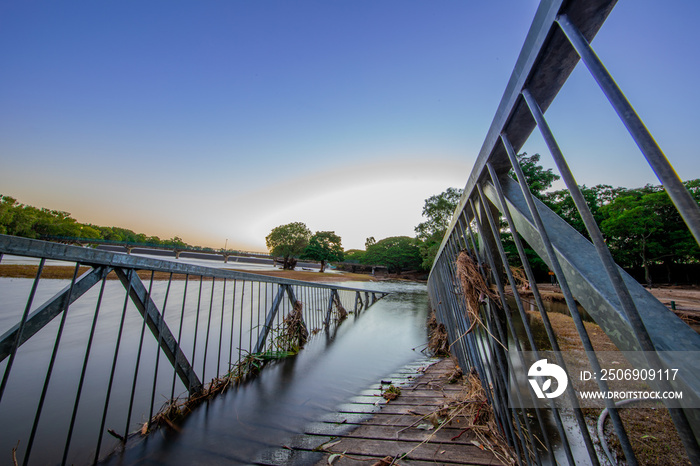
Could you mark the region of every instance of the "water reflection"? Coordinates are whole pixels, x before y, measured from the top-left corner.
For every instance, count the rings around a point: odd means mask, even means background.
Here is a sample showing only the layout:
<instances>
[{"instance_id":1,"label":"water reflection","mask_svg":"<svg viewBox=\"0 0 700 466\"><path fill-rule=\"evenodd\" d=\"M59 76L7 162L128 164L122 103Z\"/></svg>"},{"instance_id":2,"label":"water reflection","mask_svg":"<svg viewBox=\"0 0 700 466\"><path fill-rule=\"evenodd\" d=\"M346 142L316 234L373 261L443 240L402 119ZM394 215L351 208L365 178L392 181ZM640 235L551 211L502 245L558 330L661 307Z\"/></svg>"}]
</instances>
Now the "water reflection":
<instances>
[{"instance_id":1,"label":"water reflection","mask_svg":"<svg viewBox=\"0 0 700 466\"><path fill-rule=\"evenodd\" d=\"M326 413L333 412L338 405L388 374L422 356L416 348L426 343L427 295L425 285L403 282L364 283L367 288L387 290L396 293L381 300L357 319L349 319L339 327L334 337L326 338L321 335L311 341L299 355L267 368L258 378L200 407L183 422L179 433L171 430L152 435L140 444L114 455L106 464L130 464L146 460L150 464L217 464L248 463L267 446L282 446L293 434L302 433L305 425ZM364 284L352 283L356 288Z\"/></svg>"}]
</instances>

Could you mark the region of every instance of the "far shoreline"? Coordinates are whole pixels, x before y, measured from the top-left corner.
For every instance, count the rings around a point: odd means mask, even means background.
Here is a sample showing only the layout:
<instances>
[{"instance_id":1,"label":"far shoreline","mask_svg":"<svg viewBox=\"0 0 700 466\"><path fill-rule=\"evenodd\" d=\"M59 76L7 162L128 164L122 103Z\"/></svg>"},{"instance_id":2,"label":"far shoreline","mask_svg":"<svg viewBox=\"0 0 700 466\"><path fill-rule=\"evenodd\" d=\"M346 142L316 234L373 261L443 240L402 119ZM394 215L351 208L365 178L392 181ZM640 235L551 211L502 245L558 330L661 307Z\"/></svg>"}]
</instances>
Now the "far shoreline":
<instances>
[{"instance_id":1,"label":"far shoreline","mask_svg":"<svg viewBox=\"0 0 700 466\"><path fill-rule=\"evenodd\" d=\"M372 275L346 272L323 273L317 272L290 270L258 270L254 271L231 268L223 268L227 270L249 273L255 275L262 275L310 282L325 283L355 281L362 282L378 281ZM31 279L35 278L38 270L38 265L22 264L0 264L0 278L24 278ZM51 265L45 265L42 271L41 279L63 279L70 280L73 276L75 266ZM153 278L158 281L169 280L170 274L166 272L155 272ZM146 270L142 270L137 273L142 280L150 280L151 272ZM173 274L173 280L184 280L185 275L179 274ZM89 270L89 266L80 266L79 276ZM118 279L114 273L110 273L106 279Z\"/></svg>"}]
</instances>

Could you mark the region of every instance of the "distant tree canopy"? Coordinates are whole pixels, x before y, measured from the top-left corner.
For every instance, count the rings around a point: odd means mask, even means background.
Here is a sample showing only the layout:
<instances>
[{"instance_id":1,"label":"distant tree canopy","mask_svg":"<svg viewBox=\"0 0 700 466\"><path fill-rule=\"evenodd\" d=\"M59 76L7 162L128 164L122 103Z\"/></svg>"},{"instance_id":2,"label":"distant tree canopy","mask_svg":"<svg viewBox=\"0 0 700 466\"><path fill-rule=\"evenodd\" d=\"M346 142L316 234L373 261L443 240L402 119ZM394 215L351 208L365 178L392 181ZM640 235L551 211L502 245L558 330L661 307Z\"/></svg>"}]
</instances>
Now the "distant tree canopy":
<instances>
[{"instance_id":1,"label":"distant tree canopy","mask_svg":"<svg viewBox=\"0 0 700 466\"><path fill-rule=\"evenodd\" d=\"M654 264L663 264L667 274L667 281L673 282L673 269L676 264L700 262L700 249L662 186L648 185L642 188L617 191L615 197L600 207L600 227L615 260L624 267L642 267L644 271L644 279L650 286L652 282L650 267ZM700 179L695 179L684 183L696 201L700 204Z\"/></svg>"},{"instance_id":2,"label":"distant tree canopy","mask_svg":"<svg viewBox=\"0 0 700 466\"><path fill-rule=\"evenodd\" d=\"M630 269L643 270L644 280L651 285L652 281L651 266L663 266L667 282L673 282L679 271L690 270L685 265L700 263L700 249L662 186L648 185L638 189L616 188L609 185L598 185L593 187L579 186L584 198L615 260L620 266ZM539 199L581 234L588 238L588 232L568 190L548 191L559 176L539 165L540 155L536 154L532 156L522 153L518 157L528 185L533 195ZM426 199L422 214L429 219L415 228L425 269L430 267L459 198L457 189L451 188L440 194ZM500 235L510 263L515 266L522 265L510 230L502 219ZM548 266L527 243L523 242L528 261L540 278L546 277ZM700 204L700 179L688 180L684 184L696 201ZM474 231L478 242L478 232Z\"/></svg>"},{"instance_id":3,"label":"distant tree canopy","mask_svg":"<svg viewBox=\"0 0 700 466\"><path fill-rule=\"evenodd\" d=\"M308 245L312 235L311 232L303 222L293 222L288 224L279 226L272 229L271 233L266 238L266 244L270 254L274 256L283 257L283 270L294 270L296 263L295 256L297 257L304 253L304 251Z\"/></svg>"},{"instance_id":4,"label":"distant tree canopy","mask_svg":"<svg viewBox=\"0 0 700 466\"><path fill-rule=\"evenodd\" d=\"M77 222L68 212L33 207L19 203L14 197L0 195L0 234L5 234L37 239L78 238L161 246L167 246L208 250L209 248L190 246L177 236L168 240L162 240L156 236L149 236L119 227L105 227Z\"/></svg>"},{"instance_id":5,"label":"distant tree canopy","mask_svg":"<svg viewBox=\"0 0 700 466\"><path fill-rule=\"evenodd\" d=\"M319 231L312 236L301 257L303 259L307 259L321 262L320 273L324 272L326 263L330 261L342 261L344 258L344 252L341 243L341 238L333 231Z\"/></svg>"},{"instance_id":6,"label":"distant tree canopy","mask_svg":"<svg viewBox=\"0 0 700 466\"><path fill-rule=\"evenodd\" d=\"M364 257L365 251L357 249L351 249L344 252L344 262L354 263L358 264L362 262L362 258Z\"/></svg>"},{"instance_id":7,"label":"distant tree canopy","mask_svg":"<svg viewBox=\"0 0 700 466\"><path fill-rule=\"evenodd\" d=\"M404 236L384 238L383 239L368 247L362 259L363 263L374 265L383 265L387 267L390 272L399 273L403 271L420 269L422 261L419 248L419 240Z\"/></svg>"},{"instance_id":8,"label":"distant tree canopy","mask_svg":"<svg viewBox=\"0 0 700 466\"><path fill-rule=\"evenodd\" d=\"M453 213L457 206L464 190L451 187L445 191L437 195L433 195L426 200L421 214L428 219L415 227L415 231L420 242L419 248L422 259L421 266L424 269L429 270L432 266L436 254L451 220Z\"/></svg>"},{"instance_id":9,"label":"distant tree canopy","mask_svg":"<svg viewBox=\"0 0 700 466\"><path fill-rule=\"evenodd\" d=\"M553 173L551 169L544 169L539 163L540 157L539 153L529 156L524 152L517 155L517 158L531 192L534 196L544 201L545 196L545 191L551 187L554 181L560 179L560 176ZM517 181L517 177L512 169L508 174Z\"/></svg>"}]
</instances>

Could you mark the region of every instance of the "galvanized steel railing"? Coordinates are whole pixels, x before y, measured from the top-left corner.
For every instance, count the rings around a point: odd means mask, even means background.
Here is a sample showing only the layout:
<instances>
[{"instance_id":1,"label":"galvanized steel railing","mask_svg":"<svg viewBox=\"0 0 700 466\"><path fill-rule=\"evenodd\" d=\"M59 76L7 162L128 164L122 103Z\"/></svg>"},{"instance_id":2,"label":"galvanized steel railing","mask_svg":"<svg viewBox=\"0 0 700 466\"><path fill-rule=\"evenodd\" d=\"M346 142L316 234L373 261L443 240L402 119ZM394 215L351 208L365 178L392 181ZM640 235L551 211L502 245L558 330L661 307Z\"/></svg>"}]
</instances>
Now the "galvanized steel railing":
<instances>
[{"instance_id":1,"label":"galvanized steel railing","mask_svg":"<svg viewBox=\"0 0 700 466\"><path fill-rule=\"evenodd\" d=\"M615 5L615 0L542 0L506 90L433 265L428 286L433 308L448 330L453 352L463 367L477 369L505 435L517 453L521 465L552 461L544 451L552 448L544 417L551 416L569 464L578 464L569 444L583 443L591 464L598 464L598 458L581 410L570 388L567 392L572 405L575 428L565 429L561 414L552 403L549 414L537 409L532 417L523 409L510 409L523 403L508 387L515 377L509 360L522 363L522 343L516 333L514 318L523 321L528 347L538 351L500 237L500 220L507 222L554 352L560 349L518 234L524 238L555 274L592 369L601 369L575 301L580 303L621 351L644 351L644 367L662 367L658 352L700 351L700 337L612 261L611 255L550 128L543 115L580 59L600 86L666 190L696 240L700 245L700 210L641 121L589 44ZM593 241L588 241L531 194L515 155L535 128L539 128ZM455 266L459 251L469 251L478 262L483 276L498 290L499 303L487 298L479 310L483 326L476 326L472 332ZM682 409L668 402L669 411L692 464L700 464L700 417L695 409ZM682 376L672 388L683 388L684 397L700 400L699 362L681 358L664 363L680 369ZM605 402L629 465L637 462L613 401ZM505 295L510 285L516 310ZM606 381L598 381L599 390L608 391ZM507 175L512 168L516 174L518 183ZM658 383L657 388L668 389L669 384ZM563 359L556 362L565 367Z\"/></svg>"},{"instance_id":2,"label":"galvanized steel railing","mask_svg":"<svg viewBox=\"0 0 700 466\"><path fill-rule=\"evenodd\" d=\"M0 386L0 450L7 461L11 450L20 464L94 463L137 432L149 430L158 410L179 400L197 398L222 382L236 383L232 376L241 376L243 362L258 366L264 356L286 348L279 347L284 320L294 308L301 309L309 334L336 328L346 310L358 314L388 293L304 282L113 253L22 238L0 235L0 256L13 255L39 259L35 280L5 279L2 283L3 302L0 317L0 370L3 374ZM70 280L43 280L47 261L61 261L72 268ZM147 327L152 336L145 337Z\"/></svg>"}]
</instances>

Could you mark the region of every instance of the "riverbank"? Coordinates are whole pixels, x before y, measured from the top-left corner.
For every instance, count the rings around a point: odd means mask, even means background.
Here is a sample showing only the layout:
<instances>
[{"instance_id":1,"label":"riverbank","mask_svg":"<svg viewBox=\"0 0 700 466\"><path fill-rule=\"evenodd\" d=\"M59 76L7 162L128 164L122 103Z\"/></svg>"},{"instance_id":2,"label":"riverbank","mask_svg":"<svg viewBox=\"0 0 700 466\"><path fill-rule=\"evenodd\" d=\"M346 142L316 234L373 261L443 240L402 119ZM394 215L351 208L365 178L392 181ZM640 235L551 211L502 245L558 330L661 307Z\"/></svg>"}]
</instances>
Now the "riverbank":
<instances>
[{"instance_id":1,"label":"riverbank","mask_svg":"<svg viewBox=\"0 0 700 466\"><path fill-rule=\"evenodd\" d=\"M345 272L323 273L306 271L274 270L252 272L248 270L240 270L232 268L223 270L236 270L242 272L304 281L321 283L355 281L373 281L376 279L370 275ZM38 265L10 264L0 264L0 277L15 278L35 278L38 269ZM43 268L41 278L46 279L71 279L74 273L75 266L68 266L50 265ZM169 280L170 274L166 272L155 272L153 280ZM139 271L138 275L143 280L150 280L151 271ZM171 277L175 280L184 280L186 275L175 274ZM89 270L87 266L79 268L79 275ZM107 279L118 279L114 273L110 273Z\"/></svg>"},{"instance_id":2,"label":"riverbank","mask_svg":"<svg viewBox=\"0 0 700 466\"><path fill-rule=\"evenodd\" d=\"M696 325L700 324L700 288L692 285L661 285L647 290L663 304L689 325ZM544 284L538 284L537 286L544 301L565 303L564 295L558 285ZM526 297L532 297L532 291L529 290L525 291L520 291L521 296Z\"/></svg>"}]
</instances>

